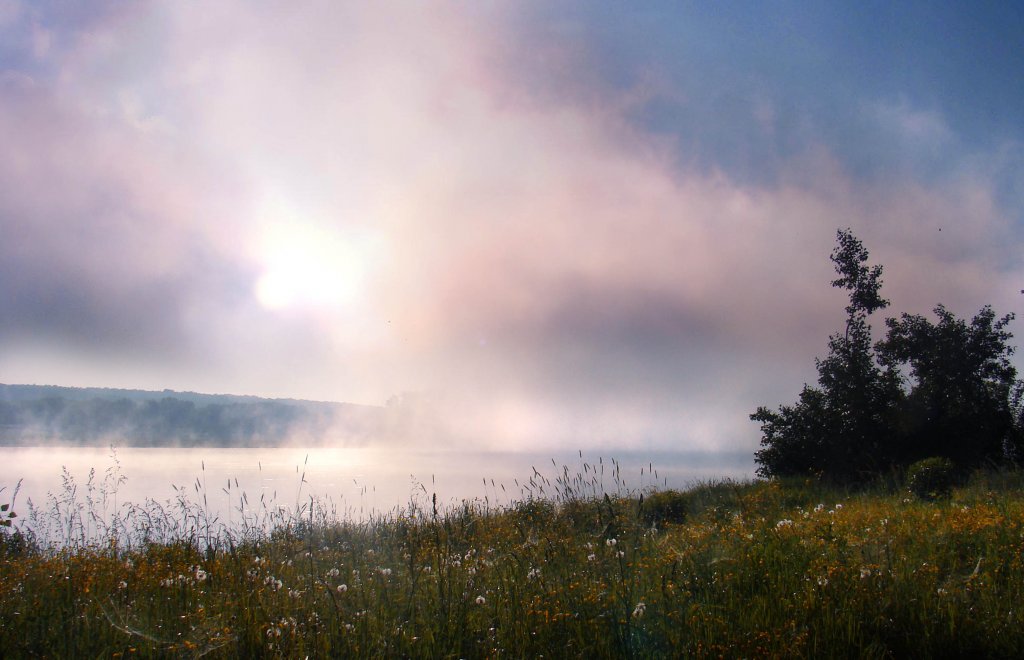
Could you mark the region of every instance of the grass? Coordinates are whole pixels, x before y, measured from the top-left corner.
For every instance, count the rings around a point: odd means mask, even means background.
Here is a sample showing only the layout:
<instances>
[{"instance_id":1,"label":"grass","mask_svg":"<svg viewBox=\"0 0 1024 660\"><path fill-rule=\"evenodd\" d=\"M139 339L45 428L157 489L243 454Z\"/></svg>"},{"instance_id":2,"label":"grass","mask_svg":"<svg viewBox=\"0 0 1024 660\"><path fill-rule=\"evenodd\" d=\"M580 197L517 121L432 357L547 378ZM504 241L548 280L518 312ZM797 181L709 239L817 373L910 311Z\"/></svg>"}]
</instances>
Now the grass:
<instances>
[{"instance_id":1,"label":"grass","mask_svg":"<svg viewBox=\"0 0 1024 660\"><path fill-rule=\"evenodd\" d=\"M480 500L442 508L425 490L402 509L358 521L347 520L312 500L286 511L270 506L239 508L232 527L221 526L183 496L171 506L120 504L111 523L77 502L74 487L20 527L0 528L0 647L6 657L633 657L1024 657L1024 477L1018 472L984 472L946 499L925 502L891 486L853 493L810 482L708 482L684 491L602 493L591 465L579 475L562 474L552 482L535 472L518 503L496 507ZM42 531L60 540L44 546ZM104 497L91 497L92 507L104 506Z\"/></svg>"}]
</instances>

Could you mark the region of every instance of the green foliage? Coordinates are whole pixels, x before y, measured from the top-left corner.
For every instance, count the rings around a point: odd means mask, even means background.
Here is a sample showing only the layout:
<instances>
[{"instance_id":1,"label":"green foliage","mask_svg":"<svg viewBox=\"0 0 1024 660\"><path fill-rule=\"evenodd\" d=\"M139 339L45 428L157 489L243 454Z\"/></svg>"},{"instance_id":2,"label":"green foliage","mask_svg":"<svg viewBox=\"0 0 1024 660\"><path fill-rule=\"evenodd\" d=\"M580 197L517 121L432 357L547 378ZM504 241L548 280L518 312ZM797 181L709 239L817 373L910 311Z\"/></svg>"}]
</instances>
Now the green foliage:
<instances>
[{"instance_id":1,"label":"green foliage","mask_svg":"<svg viewBox=\"0 0 1024 660\"><path fill-rule=\"evenodd\" d=\"M906 480L908 489L917 496L926 499L935 499L948 497L951 493L956 481L956 467L952 461L945 457L930 457L913 463L908 469Z\"/></svg>"},{"instance_id":2,"label":"green foliage","mask_svg":"<svg viewBox=\"0 0 1024 660\"><path fill-rule=\"evenodd\" d=\"M889 305L889 301L880 297L882 266L878 265L869 268L866 264L869 255L860 240L855 237L850 230L837 230L837 245L830 257L840 277L832 282L833 287L844 288L850 291L850 303L846 308L849 317L853 318L862 315L868 315Z\"/></svg>"},{"instance_id":3,"label":"green foliage","mask_svg":"<svg viewBox=\"0 0 1024 660\"><path fill-rule=\"evenodd\" d=\"M674 490L652 492L644 499L641 511L644 521L648 525L676 524L685 522L689 513L690 498L687 493Z\"/></svg>"},{"instance_id":4,"label":"green foliage","mask_svg":"<svg viewBox=\"0 0 1024 660\"><path fill-rule=\"evenodd\" d=\"M939 304L934 311L939 323L933 323L921 316L904 314L900 319L887 319L889 330L886 340L879 344L879 355L890 365L908 364L914 383L904 408L904 424L903 461L909 462L933 455L947 456L962 468L974 467L1001 459L1015 432L1012 397L1016 382L1016 371L1010 361L1014 348L1007 343L1013 337L1005 328L1014 317L1011 313L997 320L993 310L986 305L968 324Z\"/></svg>"},{"instance_id":5,"label":"green foliage","mask_svg":"<svg viewBox=\"0 0 1024 660\"><path fill-rule=\"evenodd\" d=\"M847 229L837 233L837 246L831 257L839 276L832 284L850 291L845 332L830 336L828 356L817 361L818 387L805 385L796 404L773 410L760 406L750 418L761 423L762 447L756 454L759 475L769 477L810 475L844 483L865 483L930 455L948 456L962 471L1007 459L1020 460L1024 446L1024 388L1016 379L1016 371L1010 361L1012 334L1005 330L1013 314L998 319L987 305L968 324L940 305L934 309L938 322L907 314L887 320L887 338L873 346L868 315L889 305L880 295L882 266L867 266L868 252Z\"/></svg>"},{"instance_id":6,"label":"green foliage","mask_svg":"<svg viewBox=\"0 0 1024 660\"><path fill-rule=\"evenodd\" d=\"M881 368L874 352L868 315L888 305L888 301L880 297L882 266L866 266L868 252L848 229L837 232L837 246L831 257L839 277L832 284L849 290L850 302L846 309L848 316L844 333L830 336L828 357L816 361L819 387L805 386L796 405L780 407L777 412L764 407L757 409L750 419L762 423L762 449L756 453L760 476L816 475L843 482L863 481L884 467L879 462L893 441L897 407L901 398L898 373Z\"/></svg>"},{"instance_id":7,"label":"green foliage","mask_svg":"<svg viewBox=\"0 0 1024 660\"><path fill-rule=\"evenodd\" d=\"M6 657L534 657L639 658L662 657L1022 657L1024 645L1024 559L1018 549L1024 530L1024 477L1005 471L953 491L948 501L924 501L881 490L851 494L810 479L705 483L684 491L585 496L534 498L499 508L471 502L439 508L434 500L360 520L339 519L305 508L244 540L226 533L201 552L189 536L136 546L114 536L100 545L30 551L14 561L0 560L0 645ZM652 529L643 511L686 511L683 521ZM595 526L568 526L568 507Z\"/></svg>"}]
</instances>

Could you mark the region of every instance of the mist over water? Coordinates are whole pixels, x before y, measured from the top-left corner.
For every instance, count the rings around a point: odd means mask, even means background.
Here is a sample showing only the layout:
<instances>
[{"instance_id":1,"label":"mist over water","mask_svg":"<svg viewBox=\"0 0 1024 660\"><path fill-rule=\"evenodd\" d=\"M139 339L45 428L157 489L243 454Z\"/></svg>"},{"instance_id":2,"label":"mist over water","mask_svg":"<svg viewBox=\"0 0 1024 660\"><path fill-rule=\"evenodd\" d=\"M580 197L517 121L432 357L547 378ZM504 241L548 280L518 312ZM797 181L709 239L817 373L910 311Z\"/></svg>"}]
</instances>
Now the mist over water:
<instances>
[{"instance_id":1,"label":"mist over water","mask_svg":"<svg viewBox=\"0 0 1024 660\"><path fill-rule=\"evenodd\" d=\"M754 476L753 454L746 452L683 452L630 450L596 453L573 451L498 451L408 448L159 448L5 447L0 484L9 488L0 495L0 501L8 502L17 481L22 480L15 509L26 516L29 499L38 510L46 507L51 496L60 497L65 493L65 474L69 476L79 501L85 502L91 474L93 499L107 491L108 508L151 500L174 503L181 496L203 506L225 524L239 518L241 505L254 510L262 505L294 509L313 498L328 504L340 517L359 518L405 506L412 501L428 502L435 493L440 505L475 499L498 505L538 496L554 496L558 476L583 477L599 492L636 491L652 488L684 488L696 481L726 478L740 479Z\"/></svg>"}]
</instances>

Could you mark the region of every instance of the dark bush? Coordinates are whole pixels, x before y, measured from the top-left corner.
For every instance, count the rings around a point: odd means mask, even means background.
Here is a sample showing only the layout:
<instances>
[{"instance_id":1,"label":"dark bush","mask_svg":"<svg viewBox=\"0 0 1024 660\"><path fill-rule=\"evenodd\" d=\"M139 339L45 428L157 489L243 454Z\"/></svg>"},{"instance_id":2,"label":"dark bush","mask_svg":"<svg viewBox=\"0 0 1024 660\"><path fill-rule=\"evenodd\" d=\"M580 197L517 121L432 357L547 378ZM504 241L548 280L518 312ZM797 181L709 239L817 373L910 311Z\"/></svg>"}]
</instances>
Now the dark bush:
<instances>
[{"instance_id":1,"label":"dark bush","mask_svg":"<svg viewBox=\"0 0 1024 660\"><path fill-rule=\"evenodd\" d=\"M646 524L667 523L684 523L689 511L690 499L689 494L674 490L666 490L653 492L646 496L642 504L641 515Z\"/></svg>"},{"instance_id":2,"label":"dark bush","mask_svg":"<svg viewBox=\"0 0 1024 660\"><path fill-rule=\"evenodd\" d=\"M936 499L949 496L955 483L956 477L956 468L952 461L944 457L931 457L913 463L907 470L907 486L909 490L919 497L926 499Z\"/></svg>"}]
</instances>

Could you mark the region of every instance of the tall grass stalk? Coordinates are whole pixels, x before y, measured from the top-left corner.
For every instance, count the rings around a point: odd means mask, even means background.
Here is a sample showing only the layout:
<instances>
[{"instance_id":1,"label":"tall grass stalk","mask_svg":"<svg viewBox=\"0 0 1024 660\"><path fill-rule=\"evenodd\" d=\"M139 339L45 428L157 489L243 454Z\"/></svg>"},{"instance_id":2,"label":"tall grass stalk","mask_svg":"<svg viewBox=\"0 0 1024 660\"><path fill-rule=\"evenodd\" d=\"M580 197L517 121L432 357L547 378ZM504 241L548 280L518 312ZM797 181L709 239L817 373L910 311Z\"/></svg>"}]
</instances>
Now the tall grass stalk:
<instances>
[{"instance_id":1,"label":"tall grass stalk","mask_svg":"<svg viewBox=\"0 0 1024 660\"><path fill-rule=\"evenodd\" d=\"M222 491L235 506L225 522L210 513L204 484L177 491L174 502L118 503L108 512L101 491L88 491L84 503L72 478L16 530L25 542L12 543L12 528L1 528L0 581L0 645L6 657L551 657L886 657L931 656L1024 657L1024 478L1013 472L980 474L946 499L926 502L888 485L864 493L838 490L816 482L704 482L683 491L656 490L653 465L640 476L641 490L630 490L615 460L571 469L556 466L553 479L535 469L512 502L502 505L494 482L484 499L443 506L424 484L417 484L406 506L383 512L339 511L333 503L302 496L305 475L300 476L294 506L284 507L274 497L254 502L228 485Z\"/></svg>"}]
</instances>

